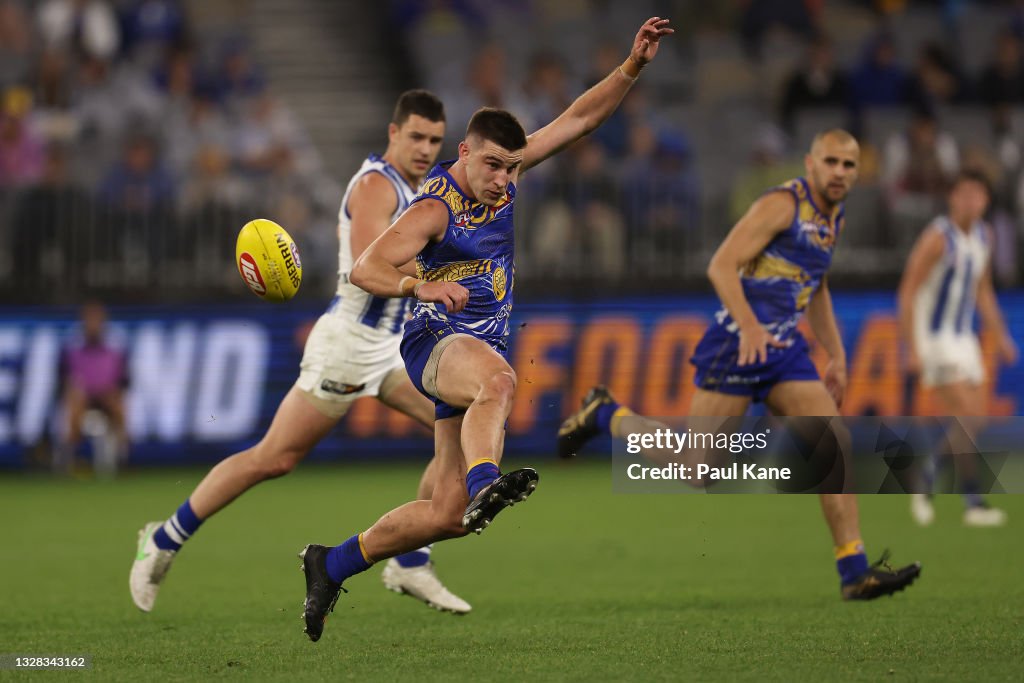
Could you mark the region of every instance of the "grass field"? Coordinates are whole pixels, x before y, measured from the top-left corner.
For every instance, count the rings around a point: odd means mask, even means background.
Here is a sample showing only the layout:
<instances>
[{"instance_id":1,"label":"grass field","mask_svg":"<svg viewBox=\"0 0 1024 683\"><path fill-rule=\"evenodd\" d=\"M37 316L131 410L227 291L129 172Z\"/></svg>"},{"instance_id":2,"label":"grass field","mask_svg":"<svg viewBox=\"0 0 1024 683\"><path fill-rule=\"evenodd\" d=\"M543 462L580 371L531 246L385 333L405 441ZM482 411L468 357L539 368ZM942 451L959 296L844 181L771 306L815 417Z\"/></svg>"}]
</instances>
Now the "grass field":
<instances>
[{"instance_id":1,"label":"grass field","mask_svg":"<svg viewBox=\"0 0 1024 683\"><path fill-rule=\"evenodd\" d=\"M418 477L415 466L309 466L249 493L202 528L177 559L152 614L141 614L131 603L126 584L138 529L144 521L165 517L189 492L203 472L190 470L132 473L113 483L57 481L43 478L0 477L0 507L4 512L0 654L91 654L93 669L54 676L106 680L179 680L221 678L293 680L922 680L1020 680L1024 675L1024 498L1004 496L994 501L1009 511L1011 526L996 530L965 530L957 497L940 498L936 525L924 530L912 526L904 496L861 497L863 529L872 560L888 545L896 563L920 559L924 566L921 580L907 592L869 604L841 603L829 540L813 496L613 496L608 463L541 463L542 485L527 504L506 512L484 535L441 544L434 549L440 576L475 608L465 618L442 614L382 589L378 567L350 580L320 643L313 644L301 633L300 615L304 586L296 552L307 542L339 542L409 496ZM0 679L20 680L33 674L0 670Z\"/></svg>"}]
</instances>

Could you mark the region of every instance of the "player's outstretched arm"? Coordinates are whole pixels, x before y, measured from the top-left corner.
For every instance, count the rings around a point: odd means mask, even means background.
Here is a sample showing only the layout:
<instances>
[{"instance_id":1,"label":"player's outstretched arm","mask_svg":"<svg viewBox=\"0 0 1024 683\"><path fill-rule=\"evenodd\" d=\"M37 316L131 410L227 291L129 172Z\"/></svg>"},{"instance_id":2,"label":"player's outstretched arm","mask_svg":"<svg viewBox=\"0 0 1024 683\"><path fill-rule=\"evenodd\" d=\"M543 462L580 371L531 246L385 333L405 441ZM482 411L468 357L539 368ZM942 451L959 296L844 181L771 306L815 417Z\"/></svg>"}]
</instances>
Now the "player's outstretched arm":
<instances>
[{"instance_id":1,"label":"player's outstretched arm","mask_svg":"<svg viewBox=\"0 0 1024 683\"><path fill-rule=\"evenodd\" d=\"M738 326L740 335L738 365L767 360L767 346L783 347L783 343L776 341L759 322L744 294L739 274L740 269L758 256L775 236L784 230L792 223L795 211L795 203L791 194L783 192L773 192L758 199L732 229L711 259L707 270L707 274L719 298Z\"/></svg>"},{"instance_id":2,"label":"player's outstretched arm","mask_svg":"<svg viewBox=\"0 0 1024 683\"><path fill-rule=\"evenodd\" d=\"M674 32L668 25L669 19L652 17L641 26L636 36L629 57L608 76L578 97L569 107L553 121L529 136L522 163L521 172L528 170L591 132L599 126L615 111L643 68L656 56L661 38Z\"/></svg>"},{"instance_id":3,"label":"player's outstretched arm","mask_svg":"<svg viewBox=\"0 0 1024 683\"><path fill-rule=\"evenodd\" d=\"M428 242L442 239L448 225L449 215L447 207L438 200L428 199L414 204L393 224L371 244L355 262L350 277L352 283L373 295L385 297L414 297L421 301L441 303L451 312L461 311L468 299L468 290L454 282L428 282L403 274L400 267L413 260Z\"/></svg>"},{"instance_id":4,"label":"player's outstretched arm","mask_svg":"<svg viewBox=\"0 0 1024 683\"><path fill-rule=\"evenodd\" d=\"M916 351L913 320L914 316L913 306L917 293L934 266L943 258L945 251L945 238L938 229L927 229L918 239L911 251L898 290L898 306L900 330L907 356L907 370L915 375L921 371L921 364Z\"/></svg>"},{"instance_id":5,"label":"player's outstretched arm","mask_svg":"<svg viewBox=\"0 0 1024 683\"><path fill-rule=\"evenodd\" d=\"M837 406L841 406L847 382L847 367L845 351L835 318L830 291L826 277L822 282L808 304L807 318L815 337L829 355L830 362L825 374L825 383Z\"/></svg>"},{"instance_id":6,"label":"player's outstretched arm","mask_svg":"<svg viewBox=\"0 0 1024 683\"><path fill-rule=\"evenodd\" d=\"M1018 351L1017 346L1008 330L997 299L992 279L991 264L987 265L985 272L979 280L977 298L977 306L984 330L994 335L997 341L997 350L1000 362L1009 365L1015 364L1018 358Z\"/></svg>"}]
</instances>

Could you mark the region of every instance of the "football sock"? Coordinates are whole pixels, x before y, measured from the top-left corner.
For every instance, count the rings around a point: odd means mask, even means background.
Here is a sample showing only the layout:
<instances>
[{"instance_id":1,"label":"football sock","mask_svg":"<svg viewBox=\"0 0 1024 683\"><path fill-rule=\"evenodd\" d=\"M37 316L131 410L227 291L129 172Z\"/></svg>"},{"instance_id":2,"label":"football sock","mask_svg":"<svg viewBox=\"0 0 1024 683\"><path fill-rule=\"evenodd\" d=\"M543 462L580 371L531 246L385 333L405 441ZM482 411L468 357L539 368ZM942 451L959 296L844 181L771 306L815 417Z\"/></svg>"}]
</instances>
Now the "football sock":
<instances>
[{"instance_id":1,"label":"football sock","mask_svg":"<svg viewBox=\"0 0 1024 683\"><path fill-rule=\"evenodd\" d=\"M466 476L466 484L469 496L471 500L479 493L479 491L489 485L499 477L501 473L497 465L493 460L487 459L479 459L470 467Z\"/></svg>"},{"instance_id":2,"label":"football sock","mask_svg":"<svg viewBox=\"0 0 1024 683\"><path fill-rule=\"evenodd\" d=\"M627 417L634 416L635 414L630 408L621 405L617 405L615 410L612 414L609 421L609 431L612 436L619 437L623 436L621 428L622 420Z\"/></svg>"},{"instance_id":3,"label":"football sock","mask_svg":"<svg viewBox=\"0 0 1024 683\"><path fill-rule=\"evenodd\" d=\"M421 548L395 557L395 560L404 568L411 568L425 565L430 561L432 548L431 544Z\"/></svg>"},{"instance_id":4,"label":"football sock","mask_svg":"<svg viewBox=\"0 0 1024 683\"><path fill-rule=\"evenodd\" d=\"M361 533L345 541L341 545L331 548L328 552L326 559L326 566L327 572L331 579L340 584L350 577L368 569L373 563L367 556L362 545Z\"/></svg>"},{"instance_id":5,"label":"football sock","mask_svg":"<svg viewBox=\"0 0 1024 683\"><path fill-rule=\"evenodd\" d=\"M197 517L192 508L189 500L186 500L178 509L153 535L153 541L158 548L165 550L179 550L184 543L190 538L204 521Z\"/></svg>"},{"instance_id":6,"label":"football sock","mask_svg":"<svg viewBox=\"0 0 1024 683\"><path fill-rule=\"evenodd\" d=\"M977 479L971 478L964 481L962 485L962 490L965 503L968 508L975 507L985 507L985 502L979 491L979 485Z\"/></svg>"},{"instance_id":7,"label":"football sock","mask_svg":"<svg viewBox=\"0 0 1024 683\"><path fill-rule=\"evenodd\" d=\"M853 583L867 571L869 567L862 540L858 539L834 548L837 568L843 585Z\"/></svg>"}]
</instances>

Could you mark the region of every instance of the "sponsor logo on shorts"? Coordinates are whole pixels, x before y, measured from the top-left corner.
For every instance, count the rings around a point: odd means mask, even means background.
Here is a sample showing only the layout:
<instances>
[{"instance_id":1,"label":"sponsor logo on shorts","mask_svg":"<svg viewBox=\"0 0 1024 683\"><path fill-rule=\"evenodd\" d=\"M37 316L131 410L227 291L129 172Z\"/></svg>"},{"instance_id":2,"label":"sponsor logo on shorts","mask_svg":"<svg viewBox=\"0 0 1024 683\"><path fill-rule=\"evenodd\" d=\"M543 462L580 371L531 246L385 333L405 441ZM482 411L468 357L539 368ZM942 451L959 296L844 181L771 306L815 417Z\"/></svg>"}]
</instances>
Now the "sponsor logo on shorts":
<instances>
[{"instance_id":1,"label":"sponsor logo on shorts","mask_svg":"<svg viewBox=\"0 0 1024 683\"><path fill-rule=\"evenodd\" d=\"M266 292L266 286L255 260L252 255L247 252L243 252L239 257L239 269L242 276L251 290L262 297Z\"/></svg>"},{"instance_id":2,"label":"sponsor logo on shorts","mask_svg":"<svg viewBox=\"0 0 1024 683\"><path fill-rule=\"evenodd\" d=\"M366 387L366 383L356 385L324 379L321 384L321 390L340 395L350 395L361 391Z\"/></svg>"}]
</instances>

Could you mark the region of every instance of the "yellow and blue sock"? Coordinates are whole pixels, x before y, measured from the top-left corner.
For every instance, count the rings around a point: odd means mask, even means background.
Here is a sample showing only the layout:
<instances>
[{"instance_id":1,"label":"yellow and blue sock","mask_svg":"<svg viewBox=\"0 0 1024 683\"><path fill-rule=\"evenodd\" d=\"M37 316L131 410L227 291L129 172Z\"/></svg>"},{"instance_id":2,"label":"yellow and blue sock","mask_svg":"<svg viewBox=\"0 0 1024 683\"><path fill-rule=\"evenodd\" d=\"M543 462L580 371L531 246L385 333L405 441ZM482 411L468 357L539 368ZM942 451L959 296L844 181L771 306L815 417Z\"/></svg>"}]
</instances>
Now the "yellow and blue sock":
<instances>
[{"instance_id":1,"label":"yellow and blue sock","mask_svg":"<svg viewBox=\"0 0 1024 683\"><path fill-rule=\"evenodd\" d=\"M597 426L602 433L606 433L614 436L618 435L620 421L624 418L635 414L631 409L616 402L599 405L596 411L595 419Z\"/></svg>"},{"instance_id":2,"label":"yellow and blue sock","mask_svg":"<svg viewBox=\"0 0 1024 683\"><path fill-rule=\"evenodd\" d=\"M837 568L841 578L842 585L847 585L855 582L868 570L869 565L862 540L858 539L834 548Z\"/></svg>"},{"instance_id":3,"label":"yellow and blue sock","mask_svg":"<svg viewBox=\"0 0 1024 683\"><path fill-rule=\"evenodd\" d=\"M432 546L428 545L413 551L399 555L394 558L403 568L410 568L427 565L431 558Z\"/></svg>"},{"instance_id":4,"label":"yellow and blue sock","mask_svg":"<svg viewBox=\"0 0 1024 683\"><path fill-rule=\"evenodd\" d=\"M189 500L186 500L178 509L153 535L153 540L156 546L163 550L172 550L177 551L195 532L204 521L197 517L192 508Z\"/></svg>"},{"instance_id":5,"label":"yellow and blue sock","mask_svg":"<svg viewBox=\"0 0 1024 683\"><path fill-rule=\"evenodd\" d=\"M367 555L361 539L362 534L358 534L345 541L340 545L332 548L327 552L326 565L327 572L331 579L340 584L350 577L367 570L373 563Z\"/></svg>"},{"instance_id":6,"label":"yellow and blue sock","mask_svg":"<svg viewBox=\"0 0 1024 683\"><path fill-rule=\"evenodd\" d=\"M502 474L494 460L483 458L474 462L470 467L466 476L466 485L470 500L471 500L484 488L496 480Z\"/></svg>"}]
</instances>

